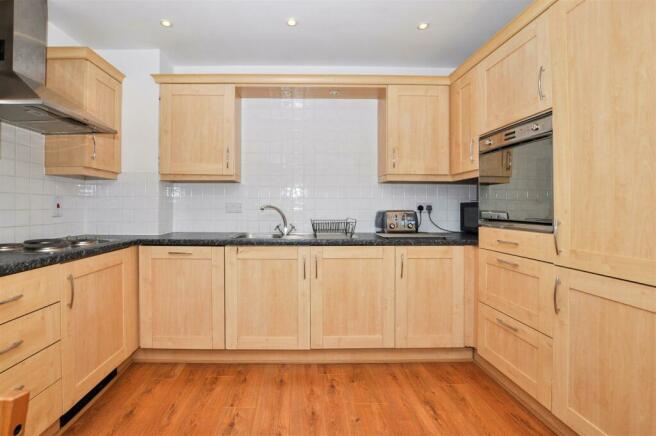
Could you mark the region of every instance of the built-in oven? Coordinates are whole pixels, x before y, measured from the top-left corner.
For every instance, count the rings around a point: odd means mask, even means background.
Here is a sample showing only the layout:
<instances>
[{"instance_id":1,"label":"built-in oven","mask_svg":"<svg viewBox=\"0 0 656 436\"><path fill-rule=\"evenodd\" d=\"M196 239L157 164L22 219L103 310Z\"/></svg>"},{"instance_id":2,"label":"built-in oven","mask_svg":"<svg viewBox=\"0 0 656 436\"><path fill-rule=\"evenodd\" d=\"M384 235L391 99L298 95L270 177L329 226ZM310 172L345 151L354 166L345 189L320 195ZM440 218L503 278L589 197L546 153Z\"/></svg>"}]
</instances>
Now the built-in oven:
<instances>
[{"instance_id":1,"label":"built-in oven","mask_svg":"<svg viewBox=\"0 0 656 436\"><path fill-rule=\"evenodd\" d=\"M543 232L552 232L554 218L553 185L553 143L552 114L548 112L513 124L481 136L479 144L479 222L481 226L504 227Z\"/></svg>"}]
</instances>

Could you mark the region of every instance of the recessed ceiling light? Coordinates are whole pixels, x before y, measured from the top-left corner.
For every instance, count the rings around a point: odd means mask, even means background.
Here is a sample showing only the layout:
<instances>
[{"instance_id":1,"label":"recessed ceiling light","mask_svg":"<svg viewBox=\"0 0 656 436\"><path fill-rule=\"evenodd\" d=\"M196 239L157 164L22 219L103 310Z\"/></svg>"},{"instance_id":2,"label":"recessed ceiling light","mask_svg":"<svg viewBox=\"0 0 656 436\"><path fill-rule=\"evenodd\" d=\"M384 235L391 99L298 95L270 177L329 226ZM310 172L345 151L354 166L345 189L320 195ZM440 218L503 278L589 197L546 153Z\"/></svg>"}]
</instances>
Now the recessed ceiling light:
<instances>
[{"instance_id":1,"label":"recessed ceiling light","mask_svg":"<svg viewBox=\"0 0 656 436\"><path fill-rule=\"evenodd\" d=\"M289 19L288 17L287 24L288 26L293 27L297 25L297 22L295 18L291 17Z\"/></svg>"},{"instance_id":2,"label":"recessed ceiling light","mask_svg":"<svg viewBox=\"0 0 656 436\"><path fill-rule=\"evenodd\" d=\"M168 28L172 27L172 22L168 19L161 19L160 22L161 26Z\"/></svg>"},{"instance_id":3,"label":"recessed ceiling light","mask_svg":"<svg viewBox=\"0 0 656 436\"><path fill-rule=\"evenodd\" d=\"M417 29L420 30L427 30L430 25L430 23L425 22L417 24Z\"/></svg>"}]
</instances>

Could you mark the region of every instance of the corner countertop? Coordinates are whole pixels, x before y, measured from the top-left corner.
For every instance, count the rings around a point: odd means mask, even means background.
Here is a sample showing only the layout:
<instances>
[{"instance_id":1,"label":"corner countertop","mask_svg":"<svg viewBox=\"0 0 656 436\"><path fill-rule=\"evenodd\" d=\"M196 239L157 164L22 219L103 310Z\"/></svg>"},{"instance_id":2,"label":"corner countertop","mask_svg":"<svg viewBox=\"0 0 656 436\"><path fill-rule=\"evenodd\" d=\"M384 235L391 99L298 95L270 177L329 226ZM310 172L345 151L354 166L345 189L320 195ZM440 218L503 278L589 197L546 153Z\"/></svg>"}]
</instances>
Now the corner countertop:
<instances>
[{"instance_id":1,"label":"corner countertop","mask_svg":"<svg viewBox=\"0 0 656 436\"><path fill-rule=\"evenodd\" d=\"M374 233L356 233L353 238L336 239L332 238L297 237L292 239L266 238L234 239L238 232L222 233L188 232L177 232L158 235L83 235L111 240L109 242L91 247L70 248L56 253L36 253L12 252L0 253L0 277L56 264L68 262L117 250L137 245L150 246L453 246L478 245L477 235L461 233L450 233L443 236L415 238L386 238L378 236Z\"/></svg>"}]
</instances>

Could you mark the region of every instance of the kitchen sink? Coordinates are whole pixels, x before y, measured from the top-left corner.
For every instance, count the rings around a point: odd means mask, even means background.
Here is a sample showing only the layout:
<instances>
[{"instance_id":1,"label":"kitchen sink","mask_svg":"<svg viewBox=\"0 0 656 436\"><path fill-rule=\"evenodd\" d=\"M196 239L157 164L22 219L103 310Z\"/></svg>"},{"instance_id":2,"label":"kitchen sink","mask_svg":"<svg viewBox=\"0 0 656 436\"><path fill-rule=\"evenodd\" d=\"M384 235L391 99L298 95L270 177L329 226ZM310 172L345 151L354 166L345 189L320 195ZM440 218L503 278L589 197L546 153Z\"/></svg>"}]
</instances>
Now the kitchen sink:
<instances>
[{"instance_id":1,"label":"kitchen sink","mask_svg":"<svg viewBox=\"0 0 656 436\"><path fill-rule=\"evenodd\" d=\"M277 234L255 233L239 233L232 238L235 239L314 239L314 235L310 233L305 234L297 233L284 236Z\"/></svg>"},{"instance_id":2,"label":"kitchen sink","mask_svg":"<svg viewBox=\"0 0 656 436\"><path fill-rule=\"evenodd\" d=\"M233 239L270 239L293 240L320 239L352 239L351 237L343 234L320 234L316 239L313 233L294 233L289 235L283 236L279 234L253 233L240 233L233 236Z\"/></svg>"}]
</instances>

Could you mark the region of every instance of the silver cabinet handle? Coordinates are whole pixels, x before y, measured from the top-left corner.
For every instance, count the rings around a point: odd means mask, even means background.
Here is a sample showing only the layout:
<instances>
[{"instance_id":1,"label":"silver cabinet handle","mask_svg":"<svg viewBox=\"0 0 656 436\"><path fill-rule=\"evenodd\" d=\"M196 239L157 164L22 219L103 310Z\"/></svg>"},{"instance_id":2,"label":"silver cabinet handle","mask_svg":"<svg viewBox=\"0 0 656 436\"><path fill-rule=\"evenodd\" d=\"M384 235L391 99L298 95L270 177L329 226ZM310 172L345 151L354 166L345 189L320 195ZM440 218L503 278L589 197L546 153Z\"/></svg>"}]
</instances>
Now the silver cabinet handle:
<instances>
[{"instance_id":1,"label":"silver cabinet handle","mask_svg":"<svg viewBox=\"0 0 656 436\"><path fill-rule=\"evenodd\" d=\"M544 100L545 96L543 93L542 84L542 80L543 74L545 70L544 66L540 66L538 74L538 93L539 99L540 101Z\"/></svg>"},{"instance_id":2,"label":"silver cabinet handle","mask_svg":"<svg viewBox=\"0 0 656 436\"><path fill-rule=\"evenodd\" d=\"M493 140L492 139L488 139L484 142L486 143L484 144L489 146L493 144Z\"/></svg>"},{"instance_id":3,"label":"silver cabinet handle","mask_svg":"<svg viewBox=\"0 0 656 436\"><path fill-rule=\"evenodd\" d=\"M171 255L191 255L194 253L189 252L173 251L169 251L168 254Z\"/></svg>"},{"instance_id":4,"label":"silver cabinet handle","mask_svg":"<svg viewBox=\"0 0 656 436\"><path fill-rule=\"evenodd\" d=\"M95 161L96 159L96 148L97 150L96 142L96 138L95 133L93 136L92 134L92 139L93 147L91 159Z\"/></svg>"},{"instance_id":5,"label":"silver cabinet handle","mask_svg":"<svg viewBox=\"0 0 656 436\"><path fill-rule=\"evenodd\" d=\"M499 318L496 319L496 320L498 324L514 332L518 332L518 328L515 327L508 324L501 319Z\"/></svg>"},{"instance_id":6,"label":"silver cabinet handle","mask_svg":"<svg viewBox=\"0 0 656 436\"><path fill-rule=\"evenodd\" d=\"M306 280L307 276L306 278L306 259L307 258L303 257L303 280Z\"/></svg>"},{"instance_id":7,"label":"silver cabinet handle","mask_svg":"<svg viewBox=\"0 0 656 436\"><path fill-rule=\"evenodd\" d=\"M71 297L69 303L66 305L70 308L71 308L73 307L75 295L75 291L74 278L72 274L70 274L67 278L70 284L71 293Z\"/></svg>"},{"instance_id":8,"label":"silver cabinet handle","mask_svg":"<svg viewBox=\"0 0 656 436\"><path fill-rule=\"evenodd\" d=\"M474 160L474 141L473 136L470 140L470 161L473 162Z\"/></svg>"},{"instance_id":9,"label":"silver cabinet handle","mask_svg":"<svg viewBox=\"0 0 656 436\"><path fill-rule=\"evenodd\" d=\"M558 232L560 221L556 219L554 219L554 245L556 253L556 255L560 255L561 251L559 248L558 237Z\"/></svg>"},{"instance_id":10,"label":"silver cabinet handle","mask_svg":"<svg viewBox=\"0 0 656 436\"><path fill-rule=\"evenodd\" d=\"M8 352L19 347L24 341L21 339L14 342L2 349L0 349L0 355Z\"/></svg>"},{"instance_id":11,"label":"silver cabinet handle","mask_svg":"<svg viewBox=\"0 0 656 436\"><path fill-rule=\"evenodd\" d=\"M392 168L396 168L396 148L392 148Z\"/></svg>"},{"instance_id":12,"label":"silver cabinet handle","mask_svg":"<svg viewBox=\"0 0 656 436\"><path fill-rule=\"evenodd\" d=\"M560 309L558 306L557 295L559 286L561 283L560 277L556 277L554 285L553 296L553 305L554 311L557 315L560 311Z\"/></svg>"},{"instance_id":13,"label":"silver cabinet handle","mask_svg":"<svg viewBox=\"0 0 656 436\"><path fill-rule=\"evenodd\" d=\"M18 385L13 388L14 390L19 391L23 390L25 387L25 385L23 384L19 384L21 385Z\"/></svg>"},{"instance_id":14,"label":"silver cabinet handle","mask_svg":"<svg viewBox=\"0 0 656 436\"><path fill-rule=\"evenodd\" d=\"M23 296L23 294L18 294L0 301L0 305L6 304L9 303L14 302L21 299Z\"/></svg>"},{"instance_id":15,"label":"silver cabinet handle","mask_svg":"<svg viewBox=\"0 0 656 436\"><path fill-rule=\"evenodd\" d=\"M515 268L519 267L519 264L513 262L507 261L503 259L499 258L496 259L498 263L510 266Z\"/></svg>"},{"instance_id":16,"label":"silver cabinet handle","mask_svg":"<svg viewBox=\"0 0 656 436\"><path fill-rule=\"evenodd\" d=\"M505 240L497 239L497 243L502 244L517 246L519 246L519 243L517 242Z\"/></svg>"},{"instance_id":17,"label":"silver cabinet handle","mask_svg":"<svg viewBox=\"0 0 656 436\"><path fill-rule=\"evenodd\" d=\"M401 258L400 276L401 280L404 276L404 256L402 253Z\"/></svg>"},{"instance_id":18,"label":"silver cabinet handle","mask_svg":"<svg viewBox=\"0 0 656 436\"><path fill-rule=\"evenodd\" d=\"M230 150L231 149L227 148L226 153L226 168L229 169L230 167Z\"/></svg>"},{"instance_id":19,"label":"silver cabinet handle","mask_svg":"<svg viewBox=\"0 0 656 436\"><path fill-rule=\"evenodd\" d=\"M315 279L318 279L318 258L319 257L315 256Z\"/></svg>"}]
</instances>

